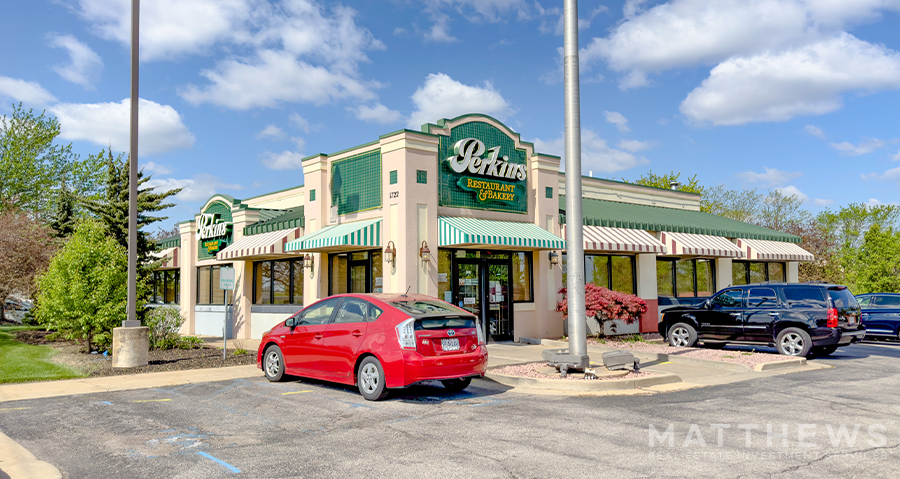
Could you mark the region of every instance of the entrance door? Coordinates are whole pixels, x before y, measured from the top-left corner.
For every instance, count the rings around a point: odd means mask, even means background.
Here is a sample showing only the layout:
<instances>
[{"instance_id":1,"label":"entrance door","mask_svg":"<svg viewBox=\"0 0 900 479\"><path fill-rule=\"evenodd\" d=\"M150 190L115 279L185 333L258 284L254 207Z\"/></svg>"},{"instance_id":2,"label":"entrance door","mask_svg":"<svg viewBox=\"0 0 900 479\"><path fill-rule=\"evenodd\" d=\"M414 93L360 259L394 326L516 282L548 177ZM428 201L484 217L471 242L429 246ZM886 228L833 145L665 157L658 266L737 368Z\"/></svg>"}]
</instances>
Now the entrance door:
<instances>
[{"instance_id":1,"label":"entrance door","mask_svg":"<svg viewBox=\"0 0 900 479\"><path fill-rule=\"evenodd\" d=\"M368 284L368 266L369 262L367 257L363 259L352 259L349 263L349 274L350 278L349 291L351 293L367 293L371 291ZM363 253L361 254L355 254L350 256L362 256L367 254Z\"/></svg>"},{"instance_id":2,"label":"entrance door","mask_svg":"<svg viewBox=\"0 0 900 479\"><path fill-rule=\"evenodd\" d=\"M454 261L452 281L454 304L480 317L481 325L486 331L485 337L495 340L509 340L513 337L512 303L510 277L511 264L509 259L494 260L465 258Z\"/></svg>"}]
</instances>

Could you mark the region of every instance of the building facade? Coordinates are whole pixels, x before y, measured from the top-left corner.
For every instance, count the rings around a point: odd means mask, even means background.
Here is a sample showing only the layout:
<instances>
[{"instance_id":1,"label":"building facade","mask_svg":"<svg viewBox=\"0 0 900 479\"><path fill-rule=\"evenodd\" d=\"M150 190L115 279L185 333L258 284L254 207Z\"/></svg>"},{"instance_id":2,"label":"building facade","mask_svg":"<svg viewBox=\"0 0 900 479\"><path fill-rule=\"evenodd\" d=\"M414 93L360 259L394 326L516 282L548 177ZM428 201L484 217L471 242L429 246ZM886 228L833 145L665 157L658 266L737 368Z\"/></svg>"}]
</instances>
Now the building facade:
<instances>
[{"instance_id":1,"label":"building facade","mask_svg":"<svg viewBox=\"0 0 900 479\"><path fill-rule=\"evenodd\" d=\"M483 115L468 115L424 125L421 131L403 130L381 136L378 140L336 153L316 155L303 159L303 185L243 200L214 194L193 219L179 224L180 235L160 242L163 265L155 277L155 302L178 306L186 319L183 333L221 336L224 324L228 338L253 339L299 309L331 294L350 292L413 292L431 295L468 309L483 319L494 339L562 337L565 325L555 307L565 283L565 222L565 187L558 157L542 154L503 123ZM700 197L695 194L585 177L583 207L586 281L644 298L650 310L638 323L616 326L616 333L655 331L660 309L673 304L699 301L726 285L769 280L797 281L799 262L813 258L797 245L798 237L700 212ZM227 295L217 287L221 267L235 267L237 289Z\"/></svg>"}]
</instances>

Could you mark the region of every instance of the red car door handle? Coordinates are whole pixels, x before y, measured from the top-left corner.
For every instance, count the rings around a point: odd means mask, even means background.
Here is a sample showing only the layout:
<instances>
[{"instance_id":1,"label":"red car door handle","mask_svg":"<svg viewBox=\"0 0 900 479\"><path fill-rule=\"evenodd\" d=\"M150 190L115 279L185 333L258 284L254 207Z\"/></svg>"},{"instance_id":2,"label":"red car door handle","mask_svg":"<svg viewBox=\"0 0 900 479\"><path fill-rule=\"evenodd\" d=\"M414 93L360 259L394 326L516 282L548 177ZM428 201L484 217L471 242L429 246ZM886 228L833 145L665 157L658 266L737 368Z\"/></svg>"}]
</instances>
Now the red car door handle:
<instances>
[{"instance_id":1,"label":"red car door handle","mask_svg":"<svg viewBox=\"0 0 900 479\"><path fill-rule=\"evenodd\" d=\"M324 336L320 333L318 333L314 335L314 338L317 339L322 339L323 337Z\"/></svg>"},{"instance_id":2,"label":"red car door handle","mask_svg":"<svg viewBox=\"0 0 900 479\"><path fill-rule=\"evenodd\" d=\"M360 337L364 334L361 331L357 330L350 333L355 337Z\"/></svg>"}]
</instances>

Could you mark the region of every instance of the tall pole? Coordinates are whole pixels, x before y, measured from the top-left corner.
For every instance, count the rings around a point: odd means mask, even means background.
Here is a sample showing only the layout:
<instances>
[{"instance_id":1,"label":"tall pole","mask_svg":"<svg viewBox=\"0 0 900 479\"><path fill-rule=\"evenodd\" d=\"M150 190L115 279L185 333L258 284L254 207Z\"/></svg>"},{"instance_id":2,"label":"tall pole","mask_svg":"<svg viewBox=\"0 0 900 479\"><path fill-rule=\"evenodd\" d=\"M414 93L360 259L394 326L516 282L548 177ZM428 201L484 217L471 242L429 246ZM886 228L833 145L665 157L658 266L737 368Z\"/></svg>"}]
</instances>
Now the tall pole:
<instances>
[{"instance_id":1,"label":"tall pole","mask_svg":"<svg viewBox=\"0 0 900 479\"><path fill-rule=\"evenodd\" d=\"M565 95L565 144L566 212L567 286L569 355L582 358L582 363L587 363L585 290L582 211L581 152L578 29L577 0L564 0L564 73Z\"/></svg>"},{"instance_id":2,"label":"tall pole","mask_svg":"<svg viewBox=\"0 0 900 479\"><path fill-rule=\"evenodd\" d=\"M136 313L137 247L137 204L138 138L139 64L139 22L140 0L132 0L132 10L131 15L132 27L131 50L130 136L129 169L129 207L128 230L128 260L127 321L137 321Z\"/></svg>"}]
</instances>

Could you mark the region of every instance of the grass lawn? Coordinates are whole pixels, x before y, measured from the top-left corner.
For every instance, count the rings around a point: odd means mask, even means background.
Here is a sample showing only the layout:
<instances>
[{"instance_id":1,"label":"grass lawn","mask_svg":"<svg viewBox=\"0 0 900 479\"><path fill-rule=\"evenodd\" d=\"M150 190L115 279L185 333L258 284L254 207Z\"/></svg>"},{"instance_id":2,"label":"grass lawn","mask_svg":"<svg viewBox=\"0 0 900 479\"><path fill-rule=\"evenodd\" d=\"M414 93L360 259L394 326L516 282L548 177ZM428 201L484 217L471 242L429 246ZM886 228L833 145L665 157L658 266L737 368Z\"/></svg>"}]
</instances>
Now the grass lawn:
<instances>
[{"instance_id":1,"label":"grass lawn","mask_svg":"<svg viewBox=\"0 0 900 479\"><path fill-rule=\"evenodd\" d=\"M50 358L57 352L50 347L25 344L15 341L14 331L26 329L34 329L27 326L1 326L0 331L0 384L85 377L86 374L66 366L54 363Z\"/></svg>"}]
</instances>

